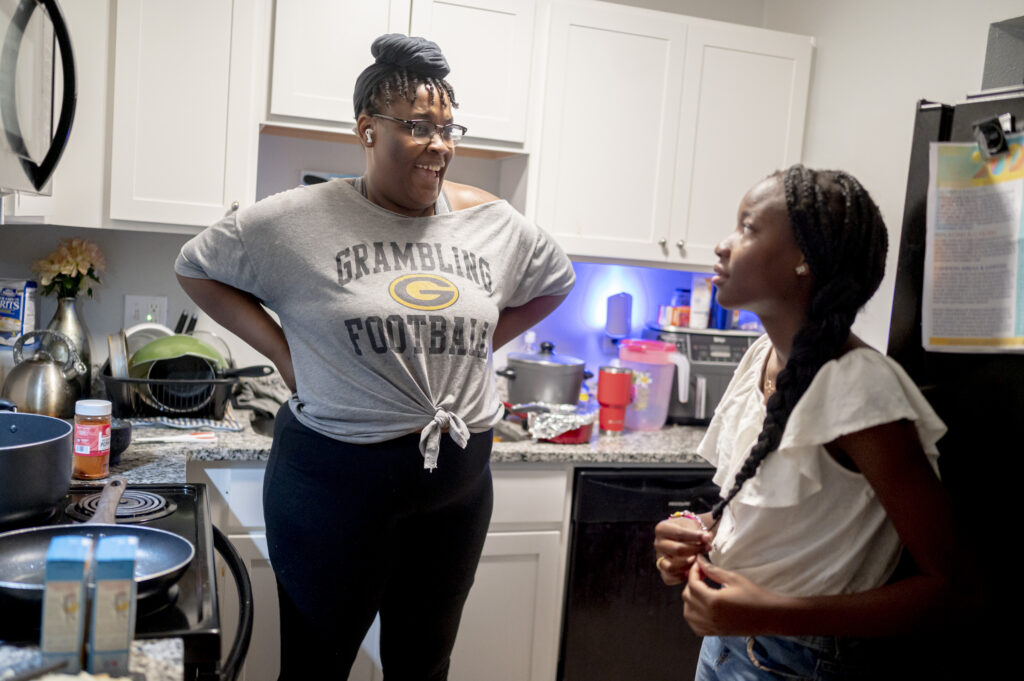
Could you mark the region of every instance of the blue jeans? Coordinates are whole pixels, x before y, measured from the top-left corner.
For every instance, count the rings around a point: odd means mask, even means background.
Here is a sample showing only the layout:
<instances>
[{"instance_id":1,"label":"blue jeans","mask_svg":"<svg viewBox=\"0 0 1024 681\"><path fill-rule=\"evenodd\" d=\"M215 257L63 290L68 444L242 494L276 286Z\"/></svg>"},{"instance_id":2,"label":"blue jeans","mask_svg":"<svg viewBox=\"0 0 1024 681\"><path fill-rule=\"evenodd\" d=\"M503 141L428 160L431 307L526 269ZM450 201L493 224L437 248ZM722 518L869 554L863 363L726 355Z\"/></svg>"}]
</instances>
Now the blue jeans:
<instances>
[{"instance_id":1,"label":"blue jeans","mask_svg":"<svg viewBox=\"0 0 1024 681\"><path fill-rule=\"evenodd\" d=\"M840 681L892 679L911 679L916 677L905 675L908 671L899 669L899 650L894 650L887 639L864 639L825 637L798 637L758 636L754 637L706 637L702 645L695 681ZM909 662L909 658L902 656L903 662Z\"/></svg>"}]
</instances>

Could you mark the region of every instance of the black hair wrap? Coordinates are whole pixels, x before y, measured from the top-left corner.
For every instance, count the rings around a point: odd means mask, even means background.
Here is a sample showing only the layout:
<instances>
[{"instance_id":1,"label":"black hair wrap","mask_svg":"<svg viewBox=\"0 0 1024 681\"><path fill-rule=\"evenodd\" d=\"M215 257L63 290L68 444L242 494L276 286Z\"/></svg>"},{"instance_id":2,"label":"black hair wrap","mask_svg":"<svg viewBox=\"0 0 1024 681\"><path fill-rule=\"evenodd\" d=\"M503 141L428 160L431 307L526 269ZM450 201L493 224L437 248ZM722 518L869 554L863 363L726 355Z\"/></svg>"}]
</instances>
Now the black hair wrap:
<instances>
[{"instance_id":1,"label":"black hair wrap","mask_svg":"<svg viewBox=\"0 0 1024 681\"><path fill-rule=\"evenodd\" d=\"M402 70L429 78L442 79L451 72L446 60L438 45L430 40L394 33L380 36L372 44L371 53L375 59L375 63L367 67L357 78L354 90L353 101L356 116L370 108L373 93L380 81L396 71Z\"/></svg>"}]
</instances>

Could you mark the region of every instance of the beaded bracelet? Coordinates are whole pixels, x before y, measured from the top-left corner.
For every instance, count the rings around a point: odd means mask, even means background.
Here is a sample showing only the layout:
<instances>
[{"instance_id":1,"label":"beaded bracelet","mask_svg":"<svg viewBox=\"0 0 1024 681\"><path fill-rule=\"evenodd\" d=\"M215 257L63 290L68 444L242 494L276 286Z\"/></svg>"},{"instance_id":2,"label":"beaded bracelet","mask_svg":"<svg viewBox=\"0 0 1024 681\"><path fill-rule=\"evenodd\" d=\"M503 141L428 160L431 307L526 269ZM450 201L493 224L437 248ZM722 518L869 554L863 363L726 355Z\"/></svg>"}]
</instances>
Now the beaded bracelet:
<instances>
[{"instance_id":1,"label":"beaded bracelet","mask_svg":"<svg viewBox=\"0 0 1024 681\"><path fill-rule=\"evenodd\" d=\"M699 516L689 511L675 511L668 517L673 518L677 518L681 517L693 520L698 524L703 532L709 531L705 524Z\"/></svg>"}]
</instances>

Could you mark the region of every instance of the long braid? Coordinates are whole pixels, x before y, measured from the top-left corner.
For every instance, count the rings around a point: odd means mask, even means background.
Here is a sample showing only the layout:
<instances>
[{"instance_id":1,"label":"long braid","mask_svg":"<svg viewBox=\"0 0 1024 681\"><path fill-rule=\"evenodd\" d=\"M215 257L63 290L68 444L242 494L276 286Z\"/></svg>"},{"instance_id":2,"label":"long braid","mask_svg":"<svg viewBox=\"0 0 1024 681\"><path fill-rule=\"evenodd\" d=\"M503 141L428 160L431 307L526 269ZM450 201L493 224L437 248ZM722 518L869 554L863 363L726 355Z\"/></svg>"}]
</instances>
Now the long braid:
<instances>
[{"instance_id":1,"label":"long braid","mask_svg":"<svg viewBox=\"0 0 1024 681\"><path fill-rule=\"evenodd\" d=\"M868 300L881 282L887 249L887 233L878 208L855 178L840 171L813 171L796 164L783 173L774 174L783 181L788 214L795 239L815 279L807 319L794 338L789 358L776 379L776 392L768 399L761 433L737 474L730 490L713 508L712 517L716 523L747 480L755 475L762 461L778 447L790 415L822 366L841 355L857 312Z\"/></svg>"}]
</instances>

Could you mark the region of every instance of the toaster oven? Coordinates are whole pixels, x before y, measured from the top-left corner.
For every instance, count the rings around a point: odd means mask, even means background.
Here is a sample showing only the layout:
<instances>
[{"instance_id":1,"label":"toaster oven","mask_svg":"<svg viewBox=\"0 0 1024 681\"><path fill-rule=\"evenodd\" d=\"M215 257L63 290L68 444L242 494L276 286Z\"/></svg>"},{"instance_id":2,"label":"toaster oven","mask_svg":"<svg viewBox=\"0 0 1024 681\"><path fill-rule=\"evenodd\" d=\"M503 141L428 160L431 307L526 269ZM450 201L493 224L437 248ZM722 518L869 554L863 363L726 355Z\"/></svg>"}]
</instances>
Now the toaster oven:
<instances>
[{"instance_id":1,"label":"toaster oven","mask_svg":"<svg viewBox=\"0 0 1024 681\"><path fill-rule=\"evenodd\" d=\"M760 332L736 330L692 329L681 327L661 327L652 325L644 330L643 337L675 344L679 352L688 358L690 365L688 402L680 402L678 398L678 377L673 378L667 422L672 424L695 425L704 425L708 424L741 358L756 338L760 337Z\"/></svg>"}]
</instances>

